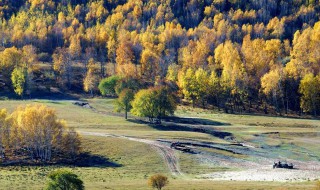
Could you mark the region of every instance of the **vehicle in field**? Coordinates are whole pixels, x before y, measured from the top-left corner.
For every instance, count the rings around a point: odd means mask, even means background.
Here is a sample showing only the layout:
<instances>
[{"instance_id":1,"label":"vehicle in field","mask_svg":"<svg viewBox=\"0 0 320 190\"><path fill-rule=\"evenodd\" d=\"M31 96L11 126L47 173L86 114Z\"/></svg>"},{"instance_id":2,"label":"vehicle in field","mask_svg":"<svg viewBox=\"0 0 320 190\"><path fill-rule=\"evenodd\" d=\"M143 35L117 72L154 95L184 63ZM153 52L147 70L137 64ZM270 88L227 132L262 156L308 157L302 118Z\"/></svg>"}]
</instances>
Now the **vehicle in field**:
<instances>
[{"instance_id":1,"label":"vehicle in field","mask_svg":"<svg viewBox=\"0 0 320 190\"><path fill-rule=\"evenodd\" d=\"M278 161L279 162L274 162L273 167L274 168L278 168L293 169L294 167L294 165L292 163L288 164L286 163L288 162L284 162Z\"/></svg>"}]
</instances>

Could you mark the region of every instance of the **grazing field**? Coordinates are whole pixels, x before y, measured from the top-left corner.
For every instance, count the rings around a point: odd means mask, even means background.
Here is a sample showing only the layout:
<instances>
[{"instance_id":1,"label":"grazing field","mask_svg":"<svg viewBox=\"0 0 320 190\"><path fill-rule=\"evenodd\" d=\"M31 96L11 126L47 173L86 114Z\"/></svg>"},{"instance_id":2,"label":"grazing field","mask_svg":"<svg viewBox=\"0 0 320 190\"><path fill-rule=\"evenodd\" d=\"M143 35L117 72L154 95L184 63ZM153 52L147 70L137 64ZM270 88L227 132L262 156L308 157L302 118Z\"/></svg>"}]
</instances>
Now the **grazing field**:
<instances>
[{"instance_id":1,"label":"grazing field","mask_svg":"<svg viewBox=\"0 0 320 190\"><path fill-rule=\"evenodd\" d=\"M234 115L186 107L179 107L175 117L163 121L161 125L154 125L132 116L126 121L121 113L113 112L113 99L88 99L91 109L73 105L71 100L55 100L1 101L0 108L6 108L10 111L20 105L42 103L56 109L59 118L66 120L69 126L74 128L82 135L83 151L89 153L90 157L86 166L9 166L0 168L0 189L42 189L46 181L46 176L49 172L58 168L66 168L77 174L84 182L86 189L152 189L147 186L147 181L150 176L157 173L162 173L169 177L169 185L163 189L314 189L316 179L320 179L320 124L319 120L243 115ZM295 166L296 170L272 169L273 161L283 161L292 162ZM190 153L170 148L171 142L179 142L184 146L190 148Z\"/></svg>"}]
</instances>

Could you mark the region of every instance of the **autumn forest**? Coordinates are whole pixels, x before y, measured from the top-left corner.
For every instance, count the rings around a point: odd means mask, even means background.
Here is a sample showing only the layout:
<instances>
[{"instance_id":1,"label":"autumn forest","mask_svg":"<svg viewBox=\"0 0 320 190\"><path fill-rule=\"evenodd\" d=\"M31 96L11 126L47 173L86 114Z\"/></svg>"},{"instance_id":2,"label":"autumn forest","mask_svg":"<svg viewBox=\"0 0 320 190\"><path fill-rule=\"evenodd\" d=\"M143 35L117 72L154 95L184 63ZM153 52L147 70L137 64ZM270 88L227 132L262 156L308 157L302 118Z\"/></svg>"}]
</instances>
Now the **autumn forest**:
<instances>
[{"instance_id":1,"label":"autumn forest","mask_svg":"<svg viewBox=\"0 0 320 190\"><path fill-rule=\"evenodd\" d=\"M101 80L115 75L126 81L133 81L135 90L161 86L166 86L178 101L184 100L194 106L221 109L228 113L260 111L266 113L286 114L288 113L317 115L320 111L320 4L318 0L141 0L0 0L0 96L14 96L18 98L34 97L40 94L69 93L100 95L98 86Z\"/></svg>"}]
</instances>

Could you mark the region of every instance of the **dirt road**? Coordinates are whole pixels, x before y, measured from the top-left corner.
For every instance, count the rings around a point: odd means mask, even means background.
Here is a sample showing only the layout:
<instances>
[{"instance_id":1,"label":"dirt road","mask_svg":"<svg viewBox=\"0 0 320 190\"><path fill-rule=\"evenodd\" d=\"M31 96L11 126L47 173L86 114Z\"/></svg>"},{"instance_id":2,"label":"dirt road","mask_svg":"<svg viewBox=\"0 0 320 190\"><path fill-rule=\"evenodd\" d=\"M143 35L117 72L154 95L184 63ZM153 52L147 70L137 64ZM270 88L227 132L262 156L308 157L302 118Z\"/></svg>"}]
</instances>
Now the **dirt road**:
<instances>
[{"instance_id":1,"label":"dirt road","mask_svg":"<svg viewBox=\"0 0 320 190\"><path fill-rule=\"evenodd\" d=\"M149 145L155 149L163 158L167 166L172 174L173 175L177 176L182 175L182 172L180 171L178 158L177 158L173 149L172 149L168 146L160 142L155 141L151 140L136 138L123 136L119 135L115 135L106 133L93 132L89 132L79 131L79 133L83 135L94 136L106 137L121 138L133 141L144 143Z\"/></svg>"}]
</instances>

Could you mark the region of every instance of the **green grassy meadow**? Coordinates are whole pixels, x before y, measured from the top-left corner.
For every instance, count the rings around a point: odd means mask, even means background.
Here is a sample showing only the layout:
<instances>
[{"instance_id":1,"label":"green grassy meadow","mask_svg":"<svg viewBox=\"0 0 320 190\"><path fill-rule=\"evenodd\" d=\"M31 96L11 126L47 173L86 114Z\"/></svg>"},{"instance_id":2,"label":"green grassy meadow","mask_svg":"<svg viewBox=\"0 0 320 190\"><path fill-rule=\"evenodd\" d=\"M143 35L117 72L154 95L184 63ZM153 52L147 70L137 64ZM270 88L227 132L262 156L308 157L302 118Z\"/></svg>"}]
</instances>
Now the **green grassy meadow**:
<instances>
[{"instance_id":1,"label":"green grassy meadow","mask_svg":"<svg viewBox=\"0 0 320 190\"><path fill-rule=\"evenodd\" d=\"M292 189L314 189L315 181L297 182L249 182L227 181L214 181L194 178L195 176L216 171L230 170L229 168L215 167L198 163L192 155L180 152L177 153L179 158L181 170L185 175L177 177L171 175L162 157L149 145L120 138L88 136L82 136L82 150L103 159L103 164L89 167L57 166L18 166L0 167L0 189L43 189L46 182L46 174L58 168L65 168L74 172L84 181L86 189L152 189L147 186L147 178L156 173L162 173L169 176L169 185L163 189L169 190L190 189ZM292 158L303 160L317 160L320 156L320 145L313 145L320 136L319 120L308 119L298 119L258 116L224 114L207 110L179 107L176 114L181 117L198 117L227 124L214 127L218 130L230 132L239 140L246 141L255 146L275 146L286 152L296 151ZM71 101L36 100L20 101L7 100L0 102L0 108L6 108L10 112L21 105L41 103L55 109L59 118L67 121L68 126L73 127L79 131L101 132L150 139L166 139L170 140L191 139L210 142L227 143L226 140L208 134L188 131L160 130L149 125L125 120L122 115L113 111L113 99L90 99L87 100L94 109L88 109L73 105ZM305 152L313 153L314 157L303 156ZM222 151L213 153L224 154ZM274 135L274 131L280 134Z\"/></svg>"}]
</instances>

